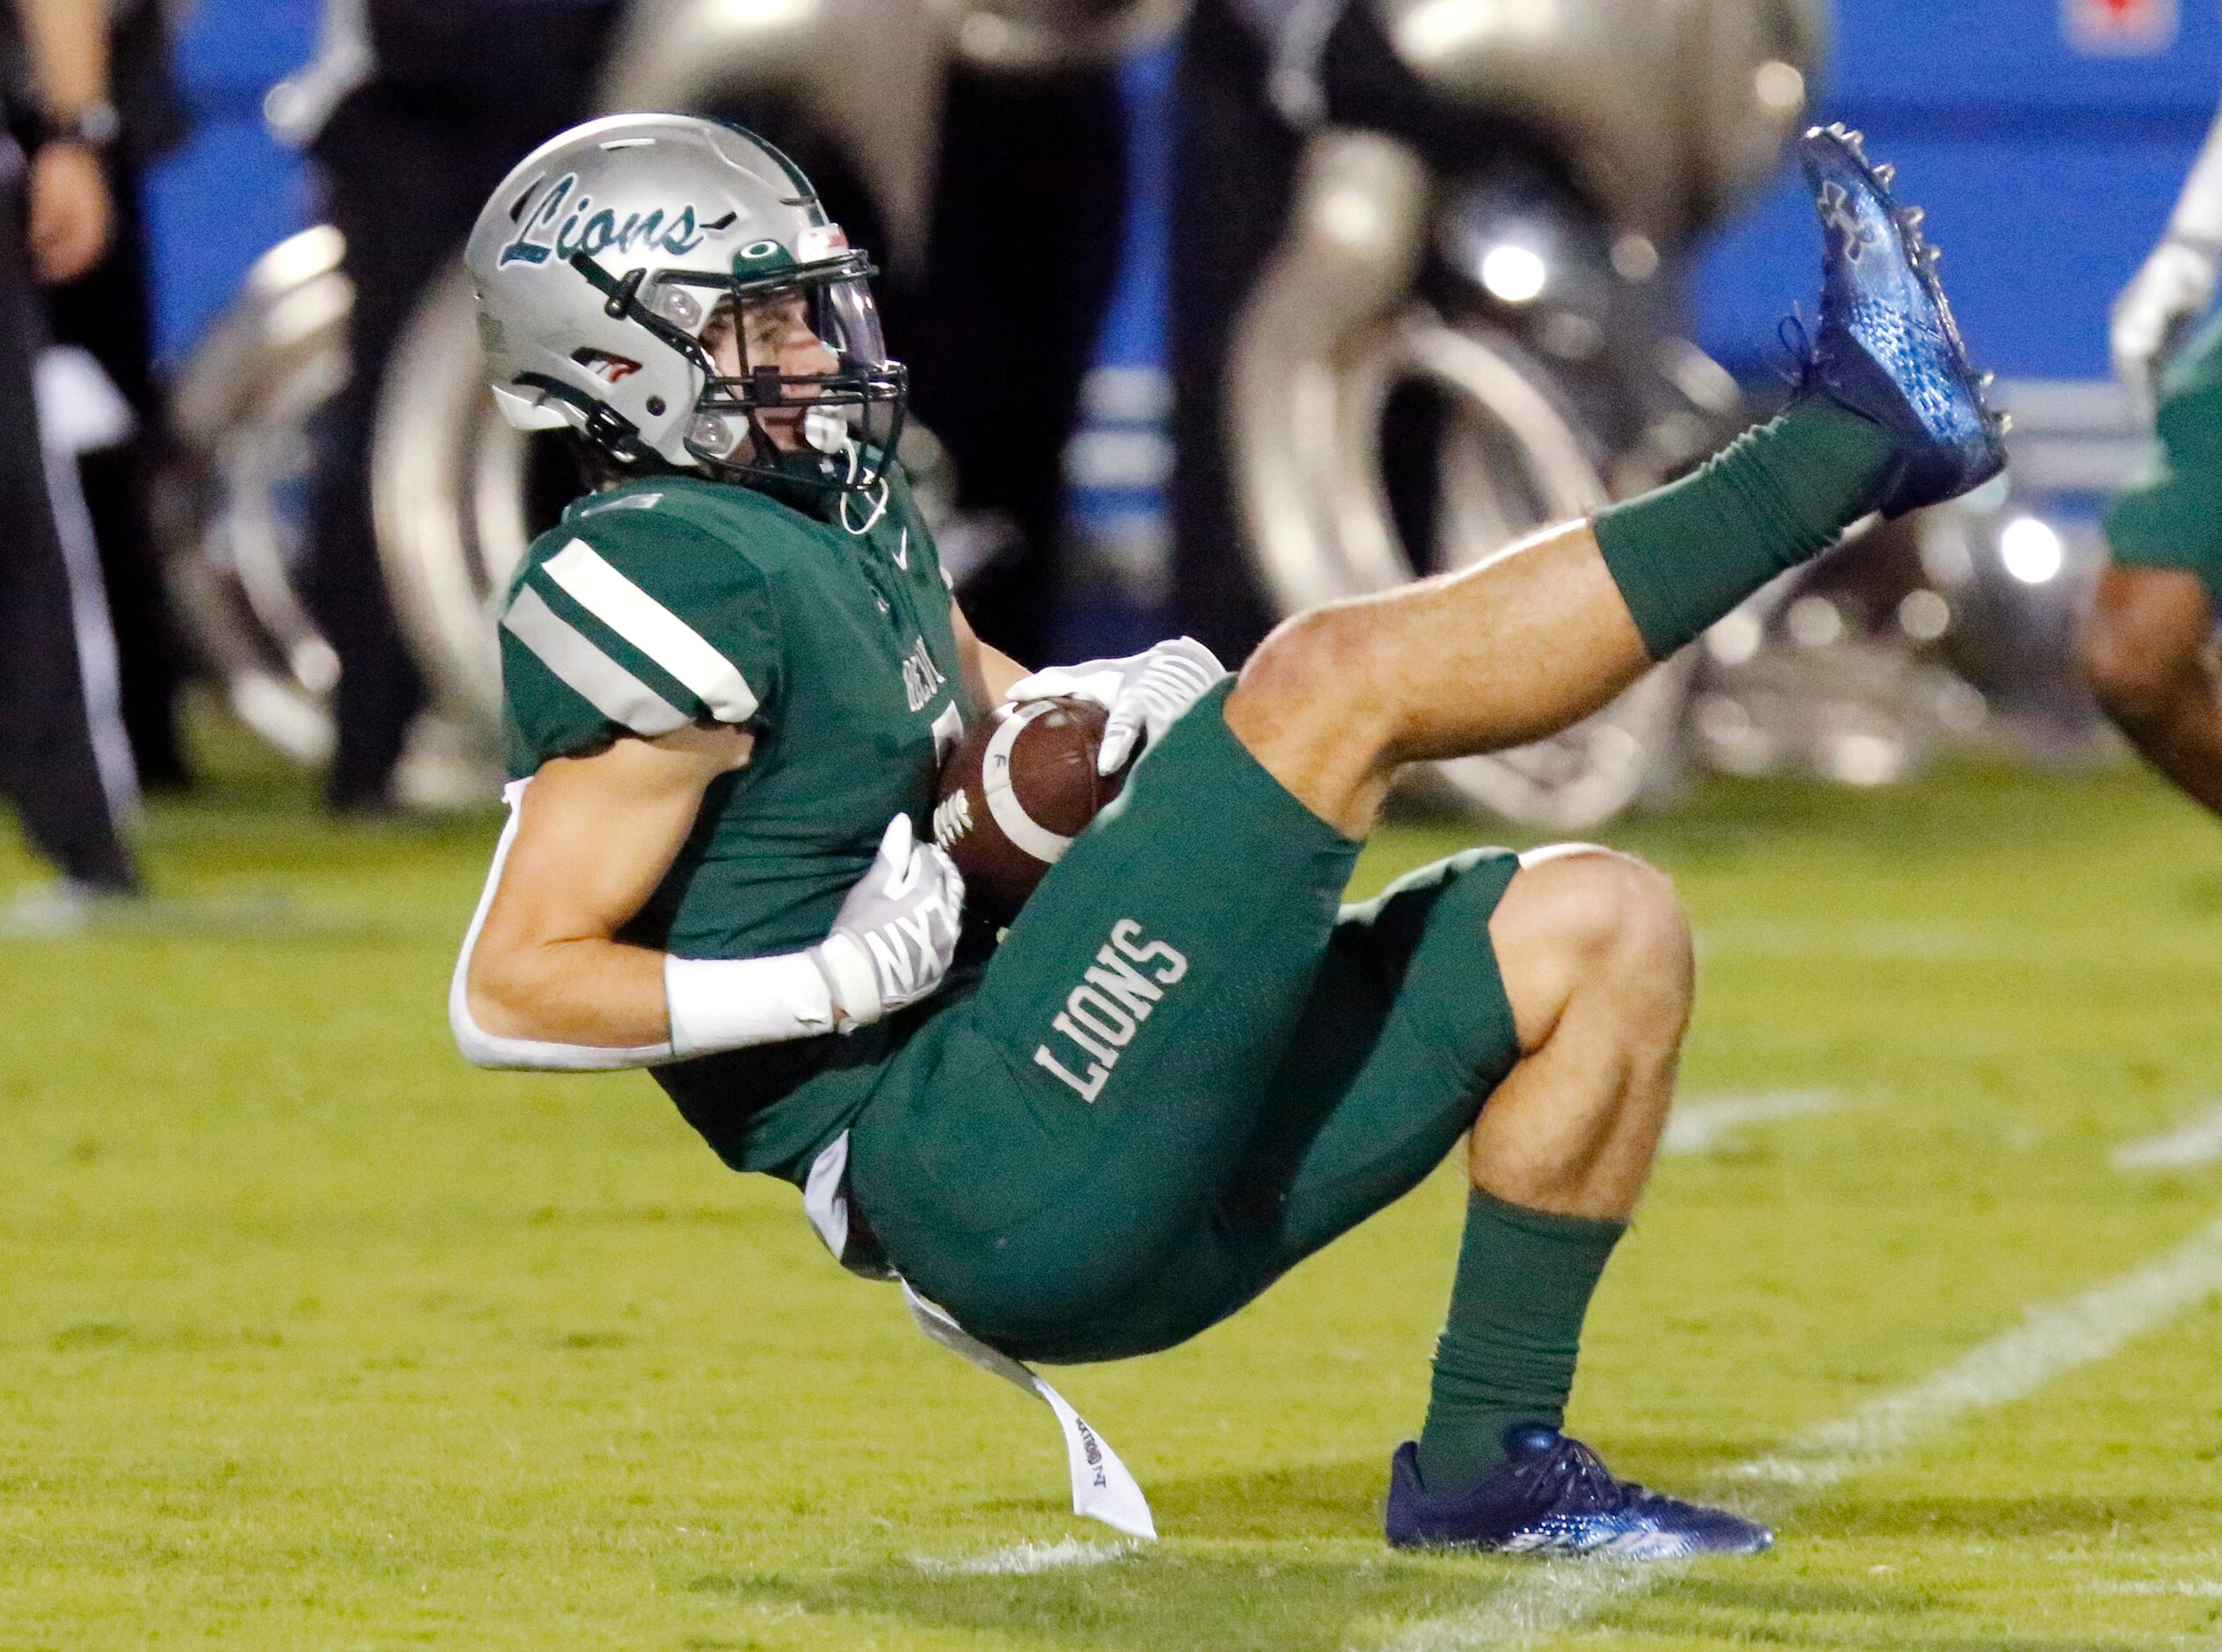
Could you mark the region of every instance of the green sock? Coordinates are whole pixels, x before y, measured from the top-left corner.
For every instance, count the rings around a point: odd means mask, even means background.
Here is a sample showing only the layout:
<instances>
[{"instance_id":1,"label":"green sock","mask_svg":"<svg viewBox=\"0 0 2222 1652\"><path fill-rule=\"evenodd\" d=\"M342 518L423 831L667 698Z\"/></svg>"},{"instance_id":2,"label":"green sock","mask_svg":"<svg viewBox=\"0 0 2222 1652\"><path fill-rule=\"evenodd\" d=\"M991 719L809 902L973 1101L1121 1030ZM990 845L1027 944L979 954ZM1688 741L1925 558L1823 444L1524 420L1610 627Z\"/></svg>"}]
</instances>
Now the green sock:
<instances>
[{"instance_id":1,"label":"green sock","mask_svg":"<svg viewBox=\"0 0 2222 1652\"><path fill-rule=\"evenodd\" d=\"M1565 1216L1511 1205L1476 1188L1472 1192L1447 1320L1436 1353L1429 1411L1417 1444L1420 1480L1431 1491L1451 1492L1479 1481L1506 1460L1502 1436L1515 1423L1561 1426L1572 1384L1582 1320L1601 1274L1626 1224Z\"/></svg>"},{"instance_id":2,"label":"green sock","mask_svg":"<svg viewBox=\"0 0 2222 1652\"><path fill-rule=\"evenodd\" d=\"M1774 576L1827 548L1844 529L1874 507L1890 473L1894 451L1891 437L1873 421L1816 396L1798 399L1773 420L1746 432L1692 474L1660 489L1598 511L1593 525L1600 548L1654 660L1665 660Z\"/></svg>"}]
</instances>

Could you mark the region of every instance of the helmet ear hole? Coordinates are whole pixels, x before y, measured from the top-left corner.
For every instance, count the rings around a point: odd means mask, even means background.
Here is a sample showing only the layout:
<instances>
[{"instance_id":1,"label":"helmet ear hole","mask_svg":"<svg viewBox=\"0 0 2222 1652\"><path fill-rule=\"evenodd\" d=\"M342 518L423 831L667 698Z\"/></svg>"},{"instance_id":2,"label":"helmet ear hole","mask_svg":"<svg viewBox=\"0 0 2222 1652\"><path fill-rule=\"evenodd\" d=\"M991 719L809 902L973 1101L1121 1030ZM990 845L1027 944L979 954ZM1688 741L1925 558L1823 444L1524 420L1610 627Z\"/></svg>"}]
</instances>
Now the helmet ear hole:
<instances>
[{"instance_id":1,"label":"helmet ear hole","mask_svg":"<svg viewBox=\"0 0 2222 1652\"><path fill-rule=\"evenodd\" d=\"M641 370L641 363L638 361L602 350L583 347L573 352L573 360L608 384L615 384Z\"/></svg>"}]
</instances>

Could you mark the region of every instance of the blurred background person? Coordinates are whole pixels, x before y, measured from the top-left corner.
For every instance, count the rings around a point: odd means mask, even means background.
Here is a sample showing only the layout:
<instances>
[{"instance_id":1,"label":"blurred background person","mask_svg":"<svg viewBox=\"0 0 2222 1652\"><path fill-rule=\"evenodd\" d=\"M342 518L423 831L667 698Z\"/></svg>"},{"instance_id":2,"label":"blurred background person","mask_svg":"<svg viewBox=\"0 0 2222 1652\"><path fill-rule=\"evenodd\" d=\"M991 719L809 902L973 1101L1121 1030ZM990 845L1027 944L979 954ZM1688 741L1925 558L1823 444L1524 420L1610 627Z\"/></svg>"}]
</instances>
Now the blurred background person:
<instances>
[{"instance_id":1,"label":"blurred background person","mask_svg":"<svg viewBox=\"0 0 2222 1652\"><path fill-rule=\"evenodd\" d=\"M2160 446L2145 473L2116 500L2105 523L2110 556L2082 640L2087 677L2109 716L2155 767L2206 808L2222 814L2222 679L2213 648L2218 592L2222 592L2222 320L2185 340L2213 303L2222 249L2222 119L2218 119L2178 198L2163 238L2115 303L2109 342L2116 370L2139 413L2153 414Z\"/></svg>"},{"instance_id":2,"label":"blurred background person","mask_svg":"<svg viewBox=\"0 0 2222 1652\"><path fill-rule=\"evenodd\" d=\"M10 527L0 553L0 778L32 841L62 871L64 903L138 894L141 877L118 832L122 800L104 781L86 691L87 645L113 650L97 593L98 567L72 567L57 530L34 391L35 355L47 330L37 286L76 280L99 262L110 238L113 210L101 157L118 135L119 120L109 93L106 12L99 0L14 0L29 74L5 91L8 135L0 139L0 207L7 220L0 237L0 516Z\"/></svg>"},{"instance_id":3,"label":"blurred background person","mask_svg":"<svg viewBox=\"0 0 2222 1652\"><path fill-rule=\"evenodd\" d=\"M163 418L153 362L150 250L143 206L147 167L185 141L191 127L175 77L170 23L160 0L124 0L110 8L110 78L118 124L101 155L113 206L109 247L91 270L51 289L48 301L53 340L88 352L130 409L129 429L118 440L77 456L86 514L98 550L116 646L121 718L141 786L159 789L181 787L189 778L177 716L186 663L178 625L166 597L151 516L150 483L161 462Z\"/></svg>"},{"instance_id":4,"label":"blurred background person","mask_svg":"<svg viewBox=\"0 0 2222 1652\"><path fill-rule=\"evenodd\" d=\"M1226 348L1239 307L1283 232L1301 136L1268 94L1275 55L1312 11L1293 0L1197 0L1181 41L1176 83L1176 127L1168 287L1181 296L1168 318L1167 367L1173 387L1173 467L1168 506L1172 543L1173 625L1232 664L1246 657L1272 623L1244 552L1224 439ZM1316 93L1316 50L1304 63L1287 62L1283 78L1302 92Z\"/></svg>"},{"instance_id":5,"label":"blurred background person","mask_svg":"<svg viewBox=\"0 0 2222 1652\"><path fill-rule=\"evenodd\" d=\"M305 596L341 667L333 705L337 742L325 787L327 806L339 815L381 814L393 808L393 778L411 724L425 704L425 687L396 620L381 570L371 511L368 460L384 365L425 285L458 252L479 205L518 157L584 113L602 48L621 0L327 0L315 84L325 107L308 120L327 220L342 232L354 296L347 335L352 369L320 427Z\"/></svg>"},{"instance_id":6,"label":"blurred background person","mask_svg":"<svg viewBox=\"0 0 2222 1652\"><path fill-rule=\"evenodd\" d=\"M940 113L939 168L924 269L915 282L893 277L880 283L890 347L911 367L914 413L947 447L956 473L958 508L1004 538L966 588L966 610L980 636L1019 659L1049 658L1063 571L1064 455L1118 272L1126 204L1125 122L1115 61L1082 61L1018 74L992 72L961 59L951 66Z\"/></svg>"},{"instance_id":7,"label":"blurred background person","mask_svg":"<svg viewBox=\"0 0 2222 1652\"><path fill-rule=\"evenodd\" d=\"M1173 623L1232 664L1246 657L1275 622L1246 552L1227 449L1227 362L1239 314L1284 233L1298 161L1307 132L1326 122L1397 135L1442 174L1473 168L1504 140L1503 129L1484 112L1448 103L1426 88L1397 57L1372 7L1343 0L1197 0L1180 44L1168 285L1180 297L1168 317L1167 358L1173 394L1174 462L1170 499ZM1400 496L1425 491L1425 481L1400 473L1400 453L1423 454L1428 447L1425 412L1397 409L1383 446L1388 483Z\"/></svg>"}]
</instances>

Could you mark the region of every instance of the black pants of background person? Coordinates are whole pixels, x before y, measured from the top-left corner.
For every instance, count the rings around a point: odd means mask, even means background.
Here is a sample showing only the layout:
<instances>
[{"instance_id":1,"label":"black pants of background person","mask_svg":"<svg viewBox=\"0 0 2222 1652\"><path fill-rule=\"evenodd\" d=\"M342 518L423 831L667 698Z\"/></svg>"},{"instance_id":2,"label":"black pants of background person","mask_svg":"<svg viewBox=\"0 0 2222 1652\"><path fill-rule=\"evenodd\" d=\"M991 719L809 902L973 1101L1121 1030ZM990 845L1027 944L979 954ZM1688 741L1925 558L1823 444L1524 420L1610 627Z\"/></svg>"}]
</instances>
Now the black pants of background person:
<instances>
[{"instance_id":1,"label":"black pants of background person","mask_svg":"<svg viewBox=\"0 0 2222 1652\"><path fill-rule=\"evenodd\" d=\"M156 788L182 786L188 778L178 725L178 695L185 673L185 651L165 596L152 526L149 479L157 469L163 416L151 376L151 325L146 247L136 164L120 157L109 169L115 208L112 244L101 262L79 280L49 292L47 303L55 340L82 347L95 357L132 408L138 429L124 444L81 456L83 490L99 549L118 653L123 720L143 785Z\"/></svg>"},{"instance_id":2,"label":"black pants of background person","mask_svg":"<svg viewBox=\"0 0 2222 1652\"><path fill-rule=\"evenodd\" d=\"M961 70L951 77L944 113L939 176L924 280L913 286L881 282L889 347L910 365L915 411L948 448L958 473L961 508L1006 515L1020 533L1019 553L996 563L965 591L967 616L982 637L1022 662L1047 660L1058 586L1063 487L1061 461L1116 274L1125 208L1124 119L1114 68L1030 78L996 77Z\"/></svg>"},{"instance_id":3,"label":"black pants of background person","mask_svg":"<svg viewBox=\"0 0 2222 1652\"><path fill-rule=\"evenodd\" d=\"M334 708L338 742L326 784L327 802L340 811L376 810L390 805L392 776L409 725L424 703L424 687L394 616L379 564L369 495L369 454L384 366L424 287L458 253L479 208L512 165L582 113L613 5L549 0L530 6L486 0L372 0L369 21L380 71L336 108L313 148L324 178L326 216L343 234L355 297L348 330L352 375L321 420L306 600L341 662Z\"/></svg>"},{"instance_id":4,"label":"black pants of background person","mask_svg":"<svg viewBox=\"0 0 2222 1652\"><path fill-rule=\"evenodd\" d=\"M11 801L31 841L70 879L94 888L120 893L137 888L136 874L121 842L99 771L80 668L69 577L47 487L33 385L33 351L46 330L41 303L32 282L25 232L21 158L12 144L0 138L0 791Z\"/></svg>"},{"instance_id":5,"label":"black pants of background person","mask_svg":"<svg viewBox=\"0 0 2222 1652\"><path fill-rule=\"evenodd\" d=\"M1224 378L1233 330L1242 307L1283 233L1305 138L1273 108L1267 92L1267 61L1259 37L1224 0L1197 0L1183 37L1178 73L1168 352L1174 396L1175 460L1172 493L1174 621L1232 665L1246 658L1275 621L1253 572L1244 541L1227 448ZM1411 144L1439 177L1471 171L1517 137L1486 114L1440 102L1397 60L1368 4L1345 4L1319 57L1327 123L1386 131ZM1384 435L1385 479L1400 527L1423 543L1434 508L1434 452L1437 408L1392 402Z\"/></svg>"},{"instance_id":6,"label":"black pants of background person","mask_svg":"<svg viewBox=\"0 0 2222 1652\"><path fill-rule=\"evenodd\" d=\"M1171 498L1173 622L1232 665L1246 658L1272 624L1246 555L1224 433L1227 410L1224 384L1232 333L1243 303L1283 233L1301 141L1267 101L1265 58L1258 40L1222 0L1198 0L1182 39L1176 82L1177 121L1170 259L1169 367L1173 392L1173 432L1175 452Z\"/></svg>"}]
</instances>

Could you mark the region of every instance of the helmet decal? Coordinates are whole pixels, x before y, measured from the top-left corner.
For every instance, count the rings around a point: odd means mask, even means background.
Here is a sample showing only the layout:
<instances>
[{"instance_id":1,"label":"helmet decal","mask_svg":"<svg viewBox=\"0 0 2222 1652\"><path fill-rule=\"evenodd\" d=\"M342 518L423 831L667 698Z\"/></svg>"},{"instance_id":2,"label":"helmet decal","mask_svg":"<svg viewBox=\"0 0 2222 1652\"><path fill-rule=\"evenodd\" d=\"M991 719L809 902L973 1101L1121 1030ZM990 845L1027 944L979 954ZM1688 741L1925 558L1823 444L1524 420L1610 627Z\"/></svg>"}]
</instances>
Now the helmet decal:
<instances>
[{"instance_id":1,"label":"helmet decal","mask_svg":"<svg viewBox=\"0 0 2222 1652\"><path fill-rule=\"evenodd\" d=\"M561 176L520 234L501 250L498 262L502 266L520 262L543 266L552 257L566 262L580 252L594 257L613 249L623 254L658 251L673 255L691 254L710 238L730 230L735 220L731 213L707 223L701 223L696 208L691 202L669 213L663 208L630 214L621 227L610 208L593 211L593 196L582 194L564 210L578 180L575 172Z\"/></svg>"}]
</instances>

